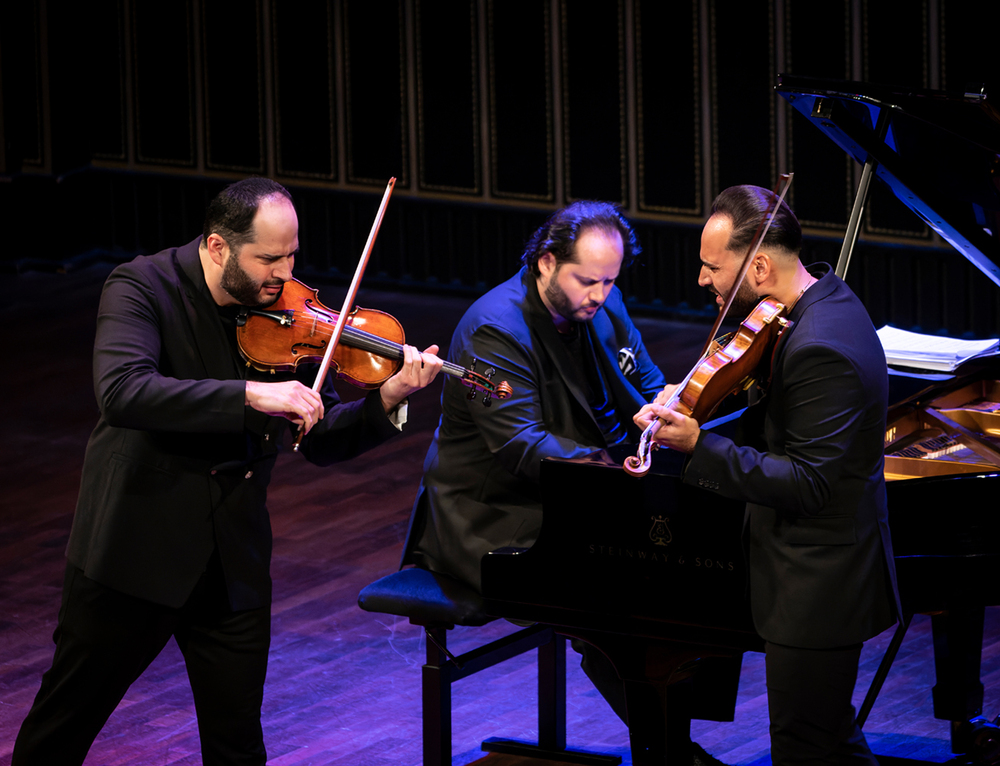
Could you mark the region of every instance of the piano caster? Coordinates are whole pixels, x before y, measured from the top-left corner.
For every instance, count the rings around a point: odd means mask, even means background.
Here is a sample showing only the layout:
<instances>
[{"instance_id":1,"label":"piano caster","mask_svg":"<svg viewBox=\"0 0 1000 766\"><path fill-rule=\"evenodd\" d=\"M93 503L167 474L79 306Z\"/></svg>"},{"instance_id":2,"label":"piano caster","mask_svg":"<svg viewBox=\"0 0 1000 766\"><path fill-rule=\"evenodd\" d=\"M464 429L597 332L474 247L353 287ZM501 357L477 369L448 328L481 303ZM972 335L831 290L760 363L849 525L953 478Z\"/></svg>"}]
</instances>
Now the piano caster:
<instances>
[{"instance_id":1,"label":"piano caster","mask_svg":"<svg viewBox=\"0 0 1000 766\"><path fill-rule=\"evenodd\" d=\"M984 717L978 716L968 721L952 721L952 735L953 751L963 753L968 756L971 763L986 766L994 766L1000 763L1000 714L991 722Z\"/></svg>"}]
</instances>

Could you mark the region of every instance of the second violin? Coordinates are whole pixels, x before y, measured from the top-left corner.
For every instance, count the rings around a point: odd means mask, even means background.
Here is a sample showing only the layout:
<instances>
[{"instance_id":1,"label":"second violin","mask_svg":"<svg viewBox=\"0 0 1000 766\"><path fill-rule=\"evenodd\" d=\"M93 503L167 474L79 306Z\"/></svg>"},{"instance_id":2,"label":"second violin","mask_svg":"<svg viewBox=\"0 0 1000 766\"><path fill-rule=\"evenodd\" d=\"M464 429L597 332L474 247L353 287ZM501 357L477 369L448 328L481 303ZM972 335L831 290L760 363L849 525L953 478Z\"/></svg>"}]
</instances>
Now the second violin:
<instances>
[{"instance_id":1,"label":"second violin","mask_svg":"<svg viewBox=\"0 0 1000 766\"><path fill-rule=\"evenodd\" d=\"M763 299L733 334L718 342L700 360L676 388L665 405L701 423L706 422L726 397L750 386L757 380L757 372L767 355L773 351L777 339L788 323L785 317L786 306L771 299ZM649 469L649 455L653 431L643 432L636 456L627 457L623 466L626 472L635 476L643 476Z\"/></svg>"}]
</instances>

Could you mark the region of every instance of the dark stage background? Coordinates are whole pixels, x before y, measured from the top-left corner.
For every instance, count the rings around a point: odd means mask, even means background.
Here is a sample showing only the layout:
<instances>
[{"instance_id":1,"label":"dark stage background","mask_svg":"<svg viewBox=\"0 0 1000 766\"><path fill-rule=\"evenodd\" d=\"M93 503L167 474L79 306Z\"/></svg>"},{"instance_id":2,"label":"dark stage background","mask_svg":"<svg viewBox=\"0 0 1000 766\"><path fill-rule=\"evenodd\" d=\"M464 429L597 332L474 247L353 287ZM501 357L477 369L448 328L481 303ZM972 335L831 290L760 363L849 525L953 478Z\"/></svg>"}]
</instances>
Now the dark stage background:
<instances>
[{"instance_id":1,"label":"dark stage background","mask_svg":"<svg viewBox=\"0 0 1000 766\"><path fill-rule=\"evenodd\" d=\"M99 288L112 264L197 237L206 201L227 183L254 173L274 177L292 189L300 214L302 252L295 273L339 306L388 177L399 180L358 302L399 315L413 343L444 343L471 299L513 273L524 240L552 209L589 196L618 202L635 223L646 254L619 282L656 358L667 371L687 370L715 313L710 297L696 285L700 226L714 194L735 182L773 186L779 172L796 172L790 200L807 229L805 261L836 261L860 170L772 92L778 72L960 91L969 83L1000 83L995 45L1000 9L959 1L787 0L251 0L237 4L210 0L19 0L0 7L0 269L13 289L0 311L13 347L0 383L7 412L0 434L0 761L6 763L16 730L50 658L62 563L86 437L97 418L88 369ZM359 588L393 569L437 409L437 388L418 395L409 434L368 459L320 472L285 454L272 493L275 533L275 641L264 713L274 764L418 764L420 633L402 620L376 619L353 606ZM876 187L848 279L876 323L956 336L993 337L1000 331L1000 291L887 193ZM88 764L197 764L197 735L181 659L172 644L125 700ZM946 761L948 728L929 714L933 671L928 620L919 616L868 728L879 754ZM531 658L459 684L456 690L456 763L476 760L478 740L495 735L533 737ZM736 724L695 726L698 740L731 764L767 763L766 709L760 657L745 662ZM627 755L627 733L573 665L570 671L570 743ZM988 715L1000 713L1000 616L990 608L984 654ZM885 638L866 647L860 690L875 670Z\"/></svg>"},{"instance_id":2,"label":"dark stage background","mask_svg":"<svg viewBox=\"0 0 1000 766\"><path fill-rule=\"evenodd\" d=\"M971 83L997 83L1000 62L993 51L1000 6L951 0L832 0L746 0L736 4L717 0L252 0L230 4L214 0L19 0L0 9L0 211L6 223L0 265L8 271L69 267L89 258L119 259L189 241L197 234L205 201L227 182L253 173L273 176L293 189L302 214L301 277L334 283L350 277L382 189L391 175L399 181L369 277L370 283L423 291L479 293L508 276L523 240L547 213L573 199L592 197L618 202L636 222L647 258L621 280L637 311L689 318L710 318L713 306L696 284L698 231L716 192L738 182L772 187L780 172L795 171L790 201L808 229L806 260L836 260L860 169L772 91L778 72L962 92ZM1000 292L879 186L868 208L850 280L876 322L956 335L993 336L1000 325Z\"/></svg>"}]
</instances>

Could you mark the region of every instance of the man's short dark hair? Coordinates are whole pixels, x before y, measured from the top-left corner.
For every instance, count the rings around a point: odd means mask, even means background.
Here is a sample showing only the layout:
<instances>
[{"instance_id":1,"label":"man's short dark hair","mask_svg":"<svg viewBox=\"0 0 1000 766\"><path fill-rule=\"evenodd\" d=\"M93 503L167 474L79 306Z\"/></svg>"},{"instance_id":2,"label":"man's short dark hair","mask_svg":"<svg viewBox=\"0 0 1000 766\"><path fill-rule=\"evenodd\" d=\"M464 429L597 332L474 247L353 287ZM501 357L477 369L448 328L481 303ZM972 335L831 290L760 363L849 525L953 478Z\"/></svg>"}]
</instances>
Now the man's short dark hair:
<instances>
[{"instance_id":1,"label":"man's short dark hair","mask_svg":"<svg viewBox=\"0 0 1000 766\"><path fill-rule=\"evenodd\" d=\"M724 216L732 222L732 232L726 248L740 255L744 255L749 248L761 222L768 211L773 207L776 197L773 191L753 185L742 185L728 188L718 195L712 205L711 214ZM782 200L761 246L783 250L797 257L801 249L802 237L800 224L788 205Z\"/></svg>"},{"instance_id":2,"label":"man's short dark hair","mask_svg":"<svg viewBox=\"0 0 1000 766\"><path fill-rule=\"evenodd\" d=\"M615 205L611 203L585 200L576 202L552 214L543 226L538 229L529 240L521 259L534 275L539 276L538 260L546 253L552 253L558 266L566 262L575 262L575 242L585 231L592 229L598 229L608 233L616 231L621 235L624 256L622 266L626 267L640 254L641 250L631 225Z\"/></svg>"},{"instance_id":3,"label":"man's short dark hair","mask_svg":"<svg viewBox=\"0 0 1000 766\"><path fill-rule=\"evenodd\" d=\"M246 244L254 241L253 220L257 212L261 201L267 198L280 195L292 202L291 194L281 185L271 179L260 177L249 177L228 186L211 201L207 209L203 232L203 242L207 240L210 234L215 233L224 238L233 251L237 252Z\"/></svg>"}]
</instances>

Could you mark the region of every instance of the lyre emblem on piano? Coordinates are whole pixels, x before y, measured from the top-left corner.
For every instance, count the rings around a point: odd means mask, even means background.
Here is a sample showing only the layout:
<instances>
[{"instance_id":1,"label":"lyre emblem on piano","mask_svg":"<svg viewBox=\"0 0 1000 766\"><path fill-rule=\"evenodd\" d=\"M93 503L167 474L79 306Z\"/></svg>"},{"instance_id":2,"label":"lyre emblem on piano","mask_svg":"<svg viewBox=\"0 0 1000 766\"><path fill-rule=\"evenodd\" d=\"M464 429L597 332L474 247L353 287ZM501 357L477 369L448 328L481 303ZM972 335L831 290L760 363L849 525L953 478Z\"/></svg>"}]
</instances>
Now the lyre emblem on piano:
<instances>
[{"instance_id":1,"label":"lyre emblem on piano","mask_svg":"<svg viewBox=\"0 0 1000 766\"><path fill-rule=\"evenodd\" d=\"M672 541L672 534L667 525L669 517L656 516L658 517L650 517L653 521L653 525L649 533L649 537L656 545L665 546Z\"/></svg>"}]
</instances>

